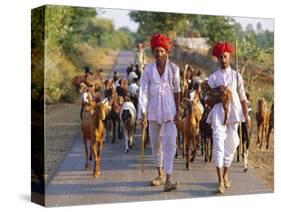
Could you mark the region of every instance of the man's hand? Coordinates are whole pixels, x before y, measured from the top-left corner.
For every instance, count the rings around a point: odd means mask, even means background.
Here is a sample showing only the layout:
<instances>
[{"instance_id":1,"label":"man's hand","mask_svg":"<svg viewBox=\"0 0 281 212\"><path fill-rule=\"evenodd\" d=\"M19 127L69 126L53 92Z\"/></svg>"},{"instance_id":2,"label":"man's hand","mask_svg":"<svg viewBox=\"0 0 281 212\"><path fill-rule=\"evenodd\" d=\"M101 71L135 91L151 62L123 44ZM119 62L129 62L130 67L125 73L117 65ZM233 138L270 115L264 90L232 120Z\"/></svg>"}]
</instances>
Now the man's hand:
<instances>
[{"instance_id":1,"label":"man's hand","mask_svg":"<svg viewBox=\"0 0 281 212\"><path fill-rule=\"evenodd\" d=\"M177 124L178 124L179 120L179 112L177 111L174 118L174 123Z\"/></svg>"},{"instance_id":2,"label":"man's hand","mask_svg":"<svg viewBox=\"0 0 281 212\"><path fill-rule=\"evenodd\" d=\"M147 125L147 119L146 114L142 114L141 120L141 124L142 128L145 128Z\"/></svg>"},{"instance_id":3,"label":"man's hand","mask_svg":"<svg viewBox=\"0 0 281 212\"><path fill-rule=\"evenodd\" d=\"M248 129L249 128L250 130L251 126L251 120L248 114L248 108L247 101L245 100L241 102L244 116L245 120L245 123Z\"/></svg>"},{"instance_id":4,"label":"man's hand","mask_svg":"<svg viewBox=\"0 0 281 212\"><path fill-rule=\"evenodd\" d=\"M245 116L245 123L248 129L251 129L252 125L251 123L251 119L247 116L246 118Z\"/></svg>"},{"instance_id":5,"label":"man's hand","mask_svg":"<svg viewBox=\"0 0 281 212\"><path fill-rule=\"evenodd\" d=\"M180 92L176 92L175 94L174 92L174 97L176 109L176 113L174 118L174 122L176 125L179 121L179 115L180 101Z\"/></svg>"}]
</instances>

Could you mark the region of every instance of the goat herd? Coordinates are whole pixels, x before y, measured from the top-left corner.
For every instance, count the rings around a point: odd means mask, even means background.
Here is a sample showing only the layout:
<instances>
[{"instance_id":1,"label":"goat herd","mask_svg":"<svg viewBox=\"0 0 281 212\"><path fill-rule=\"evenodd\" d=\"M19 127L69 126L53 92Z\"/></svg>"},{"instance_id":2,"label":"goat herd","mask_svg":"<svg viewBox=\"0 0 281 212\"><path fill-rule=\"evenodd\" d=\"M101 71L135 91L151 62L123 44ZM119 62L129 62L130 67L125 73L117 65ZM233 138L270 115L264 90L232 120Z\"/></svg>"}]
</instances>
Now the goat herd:
<instances>
[{"instance_id":1,"label":"goat herd","mask_svg":"<svg viewBox=\"0 0 281 212\"><path fill-rule=\"evenodd\" d=\"M127 153L134 145L133 139L137 123L138 95L138 84L141 75L137 67L132 65L127 68L127 79L121 79L118 72L114 72L113 79L103 80L101 74L103 70L99 70L92 73L86 66L84 74L75 76L72 80L72 84L76 87L81 96L81 110L80 114L81 120L81 133L85 149L85 154L86 158L85 169L89 171L89 160L91 161L94 155L94 165L93 176L97 178L100 174L100 157L104 142L106 138L106 133L112 133L112 143L116 142L116 129L117 127L118 139L124 138L124 148ZM182 153L182 157L186 159L186 168L190 170L190 162L193 162L196 156L197 149L201 147L201 153L204 157L206 162L212 162L212 150L213 146L212 131L206 120L211 109L204 101L206 80L203 80L203 73L199 71L195 73L194 69L187 64L181 73L181 79L180 83L181 89L180 121L176 123L178 132L176 158ZM271 111L268 110L265 99L258 100L256 116L257 126L257 143L262 149L263 140L266 139L266 148L269 148L269 140L270 134L274 126L274 105L272 104ZM250 143L251 134L252 130L247 128L243 122L240 129L241 133L240 144L238 148L241 148L242 155L244 162L244 171L247 171L247 161ZM149 131L147 127L146 134L145 147L149 141ZM239 156L240 150L238 149L237 159L239 162Z\"/></svg>"}]
</instances>

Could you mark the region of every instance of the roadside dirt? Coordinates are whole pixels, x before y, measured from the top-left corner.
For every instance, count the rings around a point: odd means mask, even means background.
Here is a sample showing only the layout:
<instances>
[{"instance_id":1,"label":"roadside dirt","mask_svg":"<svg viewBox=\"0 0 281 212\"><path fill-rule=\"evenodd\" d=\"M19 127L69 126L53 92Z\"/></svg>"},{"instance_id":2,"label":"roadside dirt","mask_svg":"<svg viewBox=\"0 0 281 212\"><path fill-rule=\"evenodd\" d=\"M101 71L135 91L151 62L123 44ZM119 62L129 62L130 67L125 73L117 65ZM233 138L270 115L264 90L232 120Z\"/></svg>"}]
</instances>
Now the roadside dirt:
<instances>
[{"instance_id":1,"label":"roadside dirt","mask_svg":"<svg viewBox=\"0 0 281 212\"><path fill-rule=\"evenodd\" d=\"M265 184L269 186L269 187L273 192L274 190L274 138L274 133L271 133L270 138L269 149L265 149L266 143L263 143L263 146L261 150L257 144L256 146L256 135L253 136L250 146L249 161L250 166L253 168L256 174Z\"/></svg>"}]
</instances>

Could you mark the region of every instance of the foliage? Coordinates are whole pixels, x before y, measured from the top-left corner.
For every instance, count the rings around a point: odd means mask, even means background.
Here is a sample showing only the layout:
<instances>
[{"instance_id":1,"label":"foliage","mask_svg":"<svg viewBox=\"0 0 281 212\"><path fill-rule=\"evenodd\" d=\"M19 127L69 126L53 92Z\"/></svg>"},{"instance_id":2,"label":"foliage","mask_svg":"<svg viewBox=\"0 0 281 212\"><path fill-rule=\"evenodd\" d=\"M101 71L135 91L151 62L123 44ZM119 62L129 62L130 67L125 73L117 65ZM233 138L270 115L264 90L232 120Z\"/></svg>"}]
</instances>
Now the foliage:
<instances>
[{"instance_id":1,"label":"foliage","mask_svg":"<svg viewBox=\"0 0 281 212\"><path fill-rule=\"evenodd\" d=\"M33 107L38 107L43 110L44 100L44 45L44 18L45 14L44 11L44 7L40 7L35 10L32 10L31 17L32 22L31 25L31 60L32 58L31 65L31 98Z\"/></svg>"},{"instance_id":2,"label":"foliage","mask_svg":"<svg viewBox=\"0 0 281 212\"><path fill-rule=\"evenodd\" d=\"M169 34L171 37L176 36L184 36L191 35L194 37L207 37L208 41L211 46L216 42L221 41L228 41L234 43L237 39L239 46L239 55L244 57L256 58L260 53L260 51L265 51L268 53L272 53L273 45L273 32L263 31L260 23L257 24L257 31L255 31L253 26L249 24L244 31L240 24L236 22L233 18L225 16L214 16L204 15L184 14L155 12L137 11L132 11L129 15L135 22L139 23L138 33L145 37L154 33L159 32Z\"/></svg>"},{"instance_id":3,"label":"foliage","mask_svg":"<svg viewBox=\"0 0 281 212\"><path fill-rule=\"evenodd\" d=\"M77 68L64 56L66 55L59 55L52 53L54 54L51 54L46 57L45 66L45 70L46 76L45 80L46 98L46 102L47 104L59 102L61 99L69 101L74 100L74 98L78 96L77 95L73 95L75 90L76 89L72 86L71 81L72 77L77 73Z\"/></svg>"},{"instance_id":4,"label":"foliage","mask_svg":"<svg viewBox=\"0 0 281 212\"><path fill-rule=\"evenodd\" d=\"M120 38L122 46L122 49L124 49L128 50L133 48L135 43L136 43L135 34L136 33L132 33L127 27L123 27L123 28L118 29L118 33L117 33Z\"/></svg>"},{"instance_id":5,"label":"foliage","mask_svg":"<svg viewBox=\"0 0 281 212\"><path fill-rule=\"evenodd\" d=\"M177 33L182 32L184 31L187 26L186 16L185 14L173 13L156 12L140 11L132 11L129 15L132 20L139 23L139 27L138 32L139 33L144 37L151 35L155 33L160 33L160 32L168 35L171 37L175 37Z\"/></svg>"},{"instance_id":6,"label":"foliage","mask_svg":"<svg viewBox=\"0 0 281 212\"><path fill-rule=\"evenodd\" d=\"M109 49L129 49L133 47L134 43L133 34L127 29L115 30L112 20L99 18L96 17L97 13L95 9L88 8L48 5L32 10L32 99L41 99L42 102L45 94L47 103L56 103L62 101L72 101L78 96L70 82L71 78L76 74L80 74L83 66L87 65L94 70L98 68L101 60L105 57ZM46 83L44 87L44 79Z\"/></svg>"},{"instance_id":7,"label":"foliage","mask_svg":"<svg viewBox=\"0 0 281 212\"><path fill-rule=\"evenodd\" d=\"M83 31L88 20L96 16L96 10L89 8L73 7L63 6L47 5L45 11L45 38L49 49L55 48L57 47L64 46L66 41L66 45L68 44L68 40L74 35L81 34Z\"/></svg>"},{"instance_id":8,"label":"foliage","mask_svg":"<svg viewBox=\"0 0 281 212\"><path fill-rule=\"evenodd\" d=\"M173 36L190 37L206 37L210 46L219 41L228 41L234 44L237 42L238 52L235 52L239 58L239 68L243 74L246 90L251 93L254 112L256 111L256 103L262 96L270 105L274 100L273 78L274 66L273 61L274 33L267 30L263 30L261 23L257 23L256 30L253 25L249 24L244 31L240 24L230 17L222 16L195 15L191 14L181 14L150 12L130 12L130 18L139 24L138 33L138 39L147 39L148 36L155 32L165 33ZM179 60L177 62L182 66L187 63L191 64L198 68L208 71L212 70L216 64L208 57L195 51L186 50L181 52Z\"/></svg>"},{"instance_id":9,"label":"foliage","mask_svg":"<svg viewBox=\"0 0 281 212\"><path fill-rule=\"evenodd\" d=\"M105 56L107 51L103 48L95 47L92 46L86 42L81 42L83 43L78 43L74 44L73 48L74 56L72 56L71 61L72 61L76 64L76 68L77 67L89 66L90 70L94 70L99 68L100 64L100 62Z\"/></svg>"}]
</instances>

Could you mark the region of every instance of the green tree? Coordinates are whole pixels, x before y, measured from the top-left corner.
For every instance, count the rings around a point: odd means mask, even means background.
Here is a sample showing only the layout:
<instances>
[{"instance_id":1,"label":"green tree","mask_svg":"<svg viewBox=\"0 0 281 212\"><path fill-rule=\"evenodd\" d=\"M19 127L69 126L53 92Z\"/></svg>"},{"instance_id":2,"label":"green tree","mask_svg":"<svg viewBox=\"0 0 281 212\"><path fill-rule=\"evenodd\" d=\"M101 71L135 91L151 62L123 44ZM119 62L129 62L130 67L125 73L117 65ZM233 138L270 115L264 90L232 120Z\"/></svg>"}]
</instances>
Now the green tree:
<instances>
[{"instance_id":1,"label":"green tree","mask_svg":"<svg viewBox=\"0 0 281 212\"><path fill-rule=\"evenodd\" d=\"M136 36L135 38L136 33L134 33L127 27L122 27L117 30L122 34L124 35L122 36L121 37L123 45L123 48L126 49L130 49L134 48L134 46L136 42Z\"/></svg>"},{"instance_id":2,"label":"green tree","mask_svg":"<svg viewBox=\"0 0 281 212\"><path fill-rule=\"evenodd\" d=\"M48 49L64 48L66 51L72 48L73 43L79 39L76 38L82 34L85 29L89 19L96 17L96 10L91 8L73 7L63 6L47 5L45 11L45 34L46 42L48 46Z\"/></svg>"},{"instance_id":3,"label":"green tree","mask_svg":"<svg viewBox=\"0 0 281 212\"><path fill-rule=\"evenodd\" d=\"M262 33L263 31L262 25L259 21L256 26L256 29L257 33Z\"/></svg>"},{"instance_id":4,"label":"green tree","mask_svg":"<svg viewBox=\"0 0 281 212\"><path fill-rule=\"evenodd\" d=\"M235 23L233 19L228 17L220 16L207 16L209 17L205 20L206 30L206 35L209 39L209 42L212 46L215 42L222 41L227 41L234 42L236 38Z\"/></svg>"},{"instance_id":5,"label":"green tree","mask_svg":"<svg viewBox=\"0 0 281 212\"><path fill-rule=\"evenodd\" d=\"M89 21L87 28L87 33L96 38L98 46L102 46L102 40L107 39L102 37L106 36L109 37L110 37L109 33L110 34L114 32L114 26L112 22L112 20L103 18L94 18Z\"/></svg>"},{"instance_id":6,"label":"green tree","mask_svg":"<svg viewBox=\"0 0 281 212\"><path fill-rule=\"evenodd\" d=\"M170 37L174 37L179 33L184 32L187 26L186 14L172 13L157 12L139 11L133 11L129 13L130 18L134 21L138 23L139 23L138 33L140 33L143 37L149 36L155 33L163 33L169 35Z\"/></svg>"},{"instance_id":7,"label":"green tree","mask_svg":"<svg viewBox=\"0 0 281 212\"><path fill-rule=\"evenodd\" d=\"M246 28L246 32L249 33L255 33L254 30L254 28L252 24L247 24Z\"/></svg>"},{"instance_id":8,"label":"green tree","mask_svg":"<svg viewBox=\"0 0 281 212\"><path fill-rule=\"evenodd\" d=\"M263 31L255 35L255 36L257 43L257 47L265 50L270 49L272 49L274 44L274 33L269 31L270 30L266 30L264 31Z\"/></svg>"},{"instance_id":9,"label":"green tree","mask_svg":"<svg viewBox=\"0 0 281 212\"><path fill-rule=\"evenodd\" d=\"M31 60L32 58L31 65L31 96L32 104L37 106L42 107L42 106L44 102L44 72L43 74L44 68L44 35L45 37L44 29L45 11L45 7L40 7L33 10L32 9L31 16Z\"/></svg>"}]
</instances>

